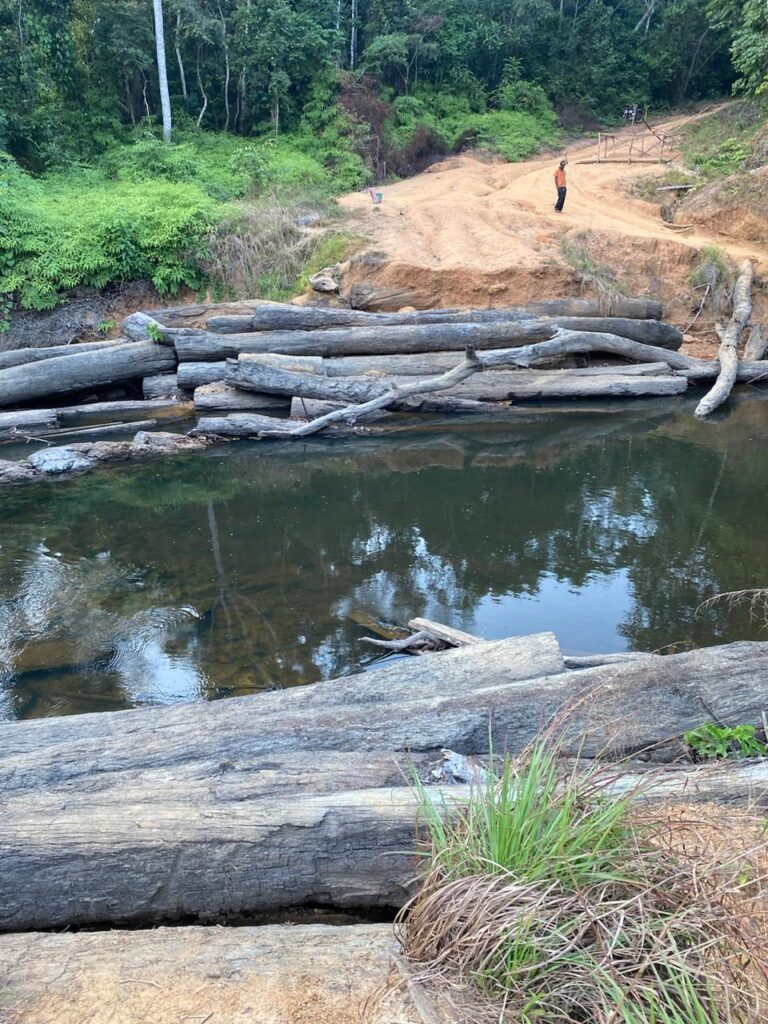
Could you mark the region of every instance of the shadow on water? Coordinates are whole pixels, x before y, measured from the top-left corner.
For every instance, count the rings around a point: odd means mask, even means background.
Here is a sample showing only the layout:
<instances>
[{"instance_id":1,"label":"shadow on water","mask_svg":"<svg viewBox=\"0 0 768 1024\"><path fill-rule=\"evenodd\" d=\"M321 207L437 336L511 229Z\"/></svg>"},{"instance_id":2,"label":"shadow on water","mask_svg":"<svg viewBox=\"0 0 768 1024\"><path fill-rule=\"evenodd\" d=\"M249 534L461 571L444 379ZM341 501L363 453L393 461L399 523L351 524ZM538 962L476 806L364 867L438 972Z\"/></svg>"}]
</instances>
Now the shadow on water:
<instances>
[{"instance_id":1,"label":"shadow on water","mask_svg":"<svg viewBox=\"0 0 768 1024\"><path fill-rule=\"evenodd\" d=\"M764 635L746 613L721 606L697 615L696 608L711 594L766 583L768 559L762 528L762 498L768 484L768 401L752 398L735 402L729 415L711 424L695 421L688 402L666 401L572 408L566 416L551 409L527 409L504 424L466 422L377 438L237 445L56 484L43 484L3 493L0 509L0 718L24 718L219 697L308 682L369 667L377 658L359 642L365 631L349 617L364 612L397 623L422 614L489 638L553 628L568 652L661 648L672 643L705 644Z\"/></svg>"}]
</instances>

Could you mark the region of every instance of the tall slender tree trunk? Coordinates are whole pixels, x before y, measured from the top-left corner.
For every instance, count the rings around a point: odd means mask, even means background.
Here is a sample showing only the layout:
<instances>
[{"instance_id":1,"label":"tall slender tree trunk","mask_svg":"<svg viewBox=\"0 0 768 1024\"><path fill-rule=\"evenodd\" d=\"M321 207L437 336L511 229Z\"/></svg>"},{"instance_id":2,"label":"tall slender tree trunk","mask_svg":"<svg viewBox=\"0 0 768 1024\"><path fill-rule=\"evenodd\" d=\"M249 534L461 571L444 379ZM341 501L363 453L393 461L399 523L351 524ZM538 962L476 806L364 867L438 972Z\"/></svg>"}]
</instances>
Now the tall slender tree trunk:
<instances>
[{"instance_id":1,"label":"tall slender tree trunk","mask_svg":"<svg viewBox=\"0 0 768 1024\"><path fill-rule=\"evenodd\" d=\"M201 72L200 64L201 46L199 43L197 50L196 72L198 84L203 102L197 121L196 127L200 128L204 116L208 105L208 98L204 88Z\"/></svg>"},{"instance_id":2,"label":"tall slender tree trunk","mask_svg":"<svg viewBox=\"0 0 768 1024\"><path fill-rule=\"evenodd\" d=\"M171 140L172 126L170 102L167 75L166 55L164 33L162 0L153 0L154 17L158 73L163 125L163 139L168 144Z\"/></svg>"},{"instance_id":3,"label":"tall slender tree trunk","mask_svg":"<svg viewBox=\"0 0 768 1024\"><path fill-rule=\"evenodd\" d=\"M226 21L222 9L221 4L218 4L218 10L221 24L222 38L225 62L224 100L226 117L224 128L224 132L228 131L230 122L230 111L229 92L231 72L230 67L229 47L228 45Z\"/></svg>"},{"instance_id":4,"label":"tall slender tree trunk","mask_svg":"<svg viewBox=\"0 0 768 1024\"><path fill-rule=\"evenodd\" d=\"M358 28L357 24L358 8L358 0L351 0L351 20L350 43L350 68L354 69L356 64L357 52L357 46Z\"/></svg>"},{"instance_id":5,"label":"tall slender tree trunk","mask_svg":"<svg viewBox=\"0 0 768 1024\"><path fill-rule=\"evenodd\" d=\"M180 48L180 33L181 13L177 12L175 35L175 50L179 69L182 93L185 104L188 102L188 96L185 71Z\"/></svg>"}]
</instances>

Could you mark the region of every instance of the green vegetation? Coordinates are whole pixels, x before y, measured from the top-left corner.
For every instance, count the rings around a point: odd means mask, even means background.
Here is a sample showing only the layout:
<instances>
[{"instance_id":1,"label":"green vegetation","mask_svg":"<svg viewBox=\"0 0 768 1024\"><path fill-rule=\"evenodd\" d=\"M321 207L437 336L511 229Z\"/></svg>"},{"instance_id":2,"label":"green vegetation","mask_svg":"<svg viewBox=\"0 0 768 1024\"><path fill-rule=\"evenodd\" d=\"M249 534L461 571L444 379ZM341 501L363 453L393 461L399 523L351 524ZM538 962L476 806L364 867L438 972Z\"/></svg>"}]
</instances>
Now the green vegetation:
<instances>
[{"instance_id":1,"label":"green vegetation","mask_svg":"<svg viewBox=\"0 0 768 1024\"><path fill-rule=\"evenodd\" d=\"M160 106L152 5L140 0L0 0L0 308L49 308L80 286L105 287L138 277L150 279L161 294L221 283L215 270L224 233L253 227L244 204L274 196L282 209L308 196L329 198L372 182L416 172L441 155L475 145L514 161L559 140L558 114L567 128L616 120L628 102L649 103L655 109L729 91L736 76L748 94L760 93L768 73L761 0L671 0L660 6L637 0L616 6L611 0L545 0L524 6L481 0L163 0L172 119L171 146L158 140ZM732 144L710 153L703 139L693 147L704 174L739 164L744 156L739 134L731 134ZM242 277L265 294L282 294L289 286L287 269L262 267Z\"/></svg>"},{"instance_id":2,"label":"green vegetation","mask_svg":"<svg viewBox=\"0 0 768 1024\"><path fill-rule=\"evenodd\" d=\"M756 134L768 115L768 106L764 103L748 103L740 102L687 126L685 130L682 150L684 162L704 181L726 176L744 169L748 164Z\"/></svg>"},{"instance_id":3,"label":"green vegetation","mask_svg":"<svg viewBox=\"0 0 768 1024\"><path fill-rule=\"evenodd\" d=\"M594 259L589 252L589 232L581 232L564 238L561 243L563 258L576 272L583 288L592 288L598 299L607 304L617 295L627 294L627 286L610 266Z\"/></svg>"},{"instance_id":4,"label":"green vegetation","mask_svg":"<svg viewBox=\"0 0 768 1024\"><path fill-rule=\"evenodd\" d=\"M748 1018L747 1009L761 982L749 969L759 959L748 924L736 912L746 876L735 863L718 866L674 845L674 822L649 823L634 816L630 794L616 795L610 779L597 768L566 768L548 738L517 759L504 758L501 775L473 788L466 803L450 809L433 802L427 787L418 787L430 841L423 889L400 916L400 935L407 958L430 979L463 985L465 1018L536 1024L570 1021L620 1021L624 1024L723 1024Z\"/></svg>"},{"instance_id":5,"label":"green vegetation","mask_svg":"<svg viewBox=\"0 0 768 1024\"><path fill-rule=\"evenodd\" d=\"M757 739L755 726L743 724L733 727L721 726L711 723L684 734L684 741L697 761L724 758L731 756L738 757L746 757L765 756L767 752L766 744Z\"/></svg>"}]
</instances>

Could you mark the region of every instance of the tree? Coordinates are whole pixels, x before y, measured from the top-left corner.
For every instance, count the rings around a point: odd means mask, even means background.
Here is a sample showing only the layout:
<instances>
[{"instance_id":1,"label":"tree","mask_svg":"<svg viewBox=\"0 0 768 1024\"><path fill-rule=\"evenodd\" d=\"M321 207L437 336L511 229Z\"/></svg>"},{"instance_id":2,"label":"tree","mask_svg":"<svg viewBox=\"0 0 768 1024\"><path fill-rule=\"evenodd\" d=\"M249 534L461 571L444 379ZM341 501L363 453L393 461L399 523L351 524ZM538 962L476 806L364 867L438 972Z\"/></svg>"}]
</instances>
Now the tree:
<instances>
[{"instance_id":1,"label":"tree","mask_svg":"<svg viewBox=\"0 0 768 1024\"><path fill-rule=\"evenodd\" d=\"M163 17L162 0L153 0L157 62L159 86L163 124L163 138L166 143L171 143L172 125L170 101L168 85Z\"/></svg>"}]
</instances>

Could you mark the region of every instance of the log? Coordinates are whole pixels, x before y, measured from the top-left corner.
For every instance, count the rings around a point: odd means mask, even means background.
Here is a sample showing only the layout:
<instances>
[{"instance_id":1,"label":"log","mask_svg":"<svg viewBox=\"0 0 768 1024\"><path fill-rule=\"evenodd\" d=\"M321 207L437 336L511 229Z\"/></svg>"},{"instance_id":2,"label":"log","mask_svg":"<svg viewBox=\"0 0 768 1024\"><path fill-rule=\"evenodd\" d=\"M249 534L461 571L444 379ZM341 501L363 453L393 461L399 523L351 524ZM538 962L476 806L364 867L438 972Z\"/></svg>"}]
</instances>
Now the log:
<instances>
[{"instance_id":1,"label":"log","mask_svg":"<svg viewBox=\"0 0 768 1024\"><path fill-rule=\"evenodd\" d=\"M279 395L254 392L228 386L221 381L196 388L194 392L194 405L197 412L210 411L282 409L288 409L289 399Z\"/></svg>"},{"instance_id":2,"label":"log","mask_svg":"<svg viewBox=\"0 0 768 1024\"><path fill-rule=\"evenodd\" d=\"M473 645L485 642L481 638L468 633L422 617L415 617L408 622L408 627L416 632L423 632L452 646L460 647Z\"/></svg>"},{"instance_id":3,"label":"log","mask_svg":"<svg viewBox=\"0 0 768 1024\"><path fill-rule=\"evenodd\" d=\"M392 967L397 948L391 924L361 924L339 927L333 924L307 923L287 927L282 924L230 928L210 926L54 934L32 933L0 936L0 975L3 979L3 1019L6 1024L39 1024L43 1021L126 1024L298 1024L302 1020L322 1024L426 1024Z\"/></svg>"},{"instance_id":4,"label":"log","mask_svg":"<svg viewBox=\"0 0 768 1024\"><path fill-rule=\"evenodd\" d=\"M74 355L81 355L85 352L92 352L107 351L124 342L123 338L116 340L82 343L68 345L34 348L26 348L0 352L0 369L4 369L34 362Z\"/></svg>"},{"instance_id":5,"label":"log","mask_svg":"<svg viewBox=\"0 0 768 1024\"><path fill-rule=\"evenodd\" d=\"M223 382L226 369L226 360L220 360L209 362L187 362L179 364L176 375L179 387L186 391L193 391L198 387L217 382Z\"/></svg>"},{"instance_id":6,"label":"log","mask_svg":"<svg viewBox=\"0 0 768 1024\"><path fill-rule=\"evenodd\" d=\"M322 358L320 371L329 377L366 375L427 376L444 372L456 364L456 354L451 352L436 353ZM669 363L660 361L655 363L635 364L628 363L605 366L569 367L565 369L553 368L547 373L567 373L577 376L597 376L613 373L624 375L649 375L670 373ZM296 357L297 362L306 359L308 363L313 357ZM486 350L486 355L496 354L499 350ZM185 368L203 364L183 364ZM308 368L305 372L315 372Z\"/></svg>"},{"instance_id":7,"label":"log","mask_svg":"<svg viewBox=\"0 0 768 1024\"><path fill-rule=\"evenodd\" d=\"M526 304L519 309L538 315L593 316L609 315L659 319L662 314L662 304L654 300L616 296L606 303L598 300L575 298L565 298ZM382 286L361 282L352 286L349 297L352 307L360 310L381 309L398 309L406 305L418 305L419 293L408 289Z\"/></svg>"},{"instance_id":8,"label":"log","mask_svg":"<svg viewBox=\"0 0 768 1024\"><path fill-rule=\"evenodd\" d=\"M35 410L17 411L6 413L0 413L0 437L9 438L27 434L32 435L56 428L58 424L58 418L57 411L52 409L37 409Z\"/></svg>"},{"instance_id":9,"label":"log","mask_svg":"<svg viewBox=\"0 0 768 1024\"><path fill-rule=\"evenodd\" d=\"M150 400L125 400L110 402L96 402L58 408L56 412L63 423L71 422L78 423L85 417L92 417L102 420L106 418L135 413L140 414L150 413L154 416L161 416L165 418L183 418L192 414L193 410L191 403L170 399L154 399Z\"/></svg>"},{"instance_id":10,"label":"log","mask_svg":"<svg viewBox=\"0 0 768 1024\"><path fill-rule=\"evenodd\" d=\"M744 328L750 319L752 310L751 291L753 275L753 267L750 260L745 260L742 265L734 288L732 317L729 324L721 334L721 343L718 354L720 369L715 384L698 404L694 414L699 418L705 418L727 400L737 379L739 359L738 354L738 344Z\"/></svg>"},{"instance_id":11,"label":"log","mask_svg":"<svg viewBox=\"0 0 768 1024\"><path fill-rule=\"evenodd\" d=\"M151 430L157 426L157 419L126 422L118 422L107 424L58 428L50 432L37 435L43 438L59 441L69 437L106 437L141 431Z\"/></svg>"},{"instance_id":12,"label":"log","mask_svg":"<svg viewBox=\"0 0 768 1024\"><path fill-rule=\"evenodd\" d=\"M395 354L461 350L471 343L478 349L498 348L502 345L524 344L553 337L558 329L613 334L676 351L682 345L682 334L670 325L653 321L574 317L553 319L524 319L487 323L467 322L379 327L364 327L322 330L261 332L237 334L216 334L198 330L161 328L165 340L173 343L181 362L234 358L244 353L276 353L323 356Z\"/></svg>"},{"instance_id":13,"label":"log","mask_svg":"<svg viewBox=\"0 0 768 1024\"><path fill-rule=\"evenodd\" d=\"M687 379L679 376L623 376L618 374L589 376L574 376L567 372L547 371L539 373L525 370L480 373L444 391L444 396L484 402L491 401L552 399L568 398L579 399L621 397L667 396L683 393L688 387ZM291 397L307 398L346 404L366 402L382 396L395 386L415 386L419 379L411 377L324 377L318 375L283 371L268 361L244 360L227 368L227 383L239 389ZM438 377L428 377L424 381L436 381Z\"/></svg>"},{"instance_id":14,"label":"log","mask_svg":"<svg viewBox=\"0 0 768 1024\"><path fill-rule=\"evenodd\" d=\"M768 656L768 643L745 643L570 672L565 669L554 636L544 634L468 646L314 686L202 704L0 724L0 788L4 803L1 821L0 931L114 922L156 922L194 915L203 919L315 903L341 907L397 906L405 899L416 870L412 857L418 797L402 778L411 758L421 773L441 748L469 755L487 753L490 738L496 750L520 751L555 718L559 723L567 754L623 756L715 719L726 724L760 721ZM768 762L760 762L740 779L737 798L766 793ZM667 785L664 796L698 790L686 773L678 790ZM466 791L433 789L437 802ZM677 756L675 743L657 751L659 758Z\"/></svg>"},{"instance_id":15,"label":"log","mask_svg":"<svg viewBox=\"0 0 768 1024\"><path fill-rule=\"evenodd\" d=\"M756 323L751 329L749 338L744 348L743 358L747 361L754 361L761 360L765 354L768 347L768 332L764 332L762 325Z\"/></svg>"},{"instance_id":16,"label":"log","mask_svg":"<svg viewBox=\"0 0 768 1024\"><path fill-rule=\"evenodd\" d=\"M60 357L0 370L0 407L23 403L44 397L101 387L175 368L176 360L172 349L150 342L140 342L116 345L107 349Z\"/></svg>"},{"instance_id":17,"label":"log","mask_svg":"<svg viewBox=\"0 0 768 1024\"><path fill-rule=\"evenodd\" d=\"M176 400L184 396L184 391L178 387L177 373L164 373L145 377L142 382L142 393L145 400L160 399L172 399Z\"/></svg>"},{"instance_id":18,"label":"log","mask_svg":"<svg viewBox=\"0 0 768 1024\"><path fill-rule=\"evenodd\" d=\"M339 309L285 304L263 305L251 313L211 316L206 323L210 331L221 334L242 333L257 331L308 330L356 327L419 325L454 323L494 323L539 316L602 317L606 315L597 303L579 299L537 303L528 306L486 309L451 309L417 310L411 312L373 313L352 309ZM610 315L632 319L661 319L661 305L643 300L620 300ZM161 316L156 316L159 322L166 323Z\"/></svg>"}]
</instances>

